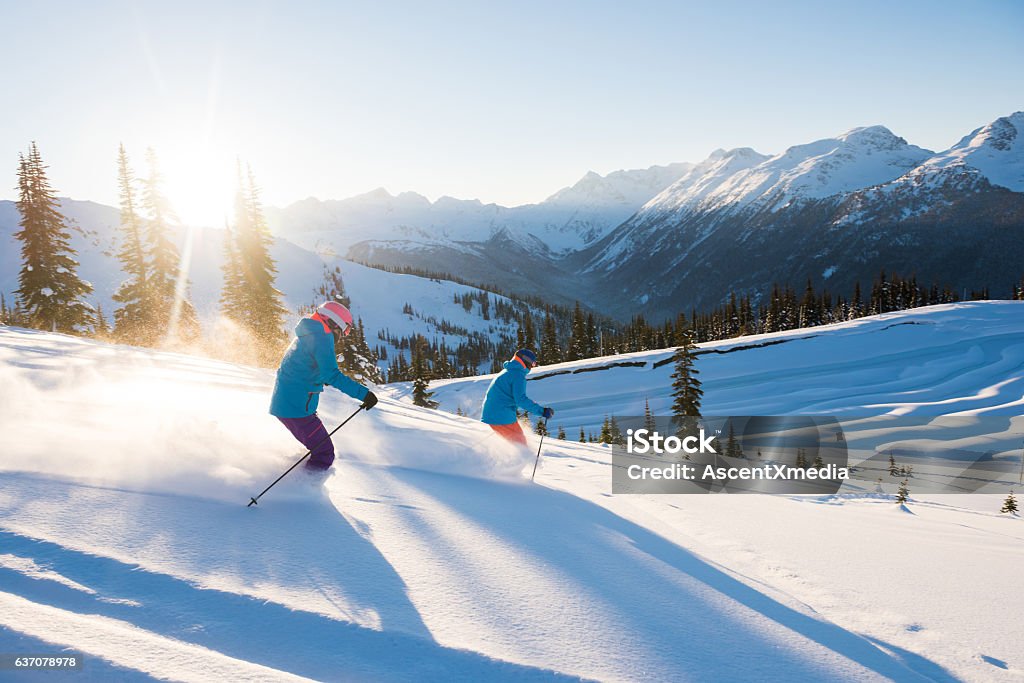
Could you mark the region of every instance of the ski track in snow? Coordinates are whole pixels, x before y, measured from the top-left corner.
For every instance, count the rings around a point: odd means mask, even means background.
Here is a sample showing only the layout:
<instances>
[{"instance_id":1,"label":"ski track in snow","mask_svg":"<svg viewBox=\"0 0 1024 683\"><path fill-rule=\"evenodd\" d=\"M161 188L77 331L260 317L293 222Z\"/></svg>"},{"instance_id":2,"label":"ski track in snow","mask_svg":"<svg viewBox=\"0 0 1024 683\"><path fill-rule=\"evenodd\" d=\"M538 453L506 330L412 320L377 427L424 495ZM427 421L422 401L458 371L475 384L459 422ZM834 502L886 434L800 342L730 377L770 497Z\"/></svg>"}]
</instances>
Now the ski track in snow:
<instances>
[{"instance_id":1,"label":"ski track in snow","mask_svg":"<svg viewBox=\"0 0 1024 683\"><path fill-rule=\"evenodd\" d=\"M0 652L82 652L87 667L72 680L501 680L594 678L604 680L1011 680L1022 672L1024 634L1014 618L1024 601L1012 587L1024 537L1016 520L993 514L990 496L912 499L911 514L899 513L883 493L817 497L610 496L609 451L598 446L546 440L537 486L522 481L534 454L503 448L480 423L400 402L401 387L338 435L340 461L322 489L291 475L251 509L244 503L298 457L288 435L265 412L271 373L202 359L97 344L56 334L0 329ZM960 304L822 328L789 343L699 359L712 409L734 414L759 405L761 414L850 410L934 414L961 411L1012 416L1020 404L1024 327L1017 304ZM616 404L663 411L671 365L650 369L665 351L638 354L648 365L550 378L527 385L535 399L553 402L572 437L575 423L594 424ZM488 378L438 383L437 395L452 408L482 392ZM352 411L352 401L329 390L320 415L334 425Z\"/></svg>"}]
</instances>

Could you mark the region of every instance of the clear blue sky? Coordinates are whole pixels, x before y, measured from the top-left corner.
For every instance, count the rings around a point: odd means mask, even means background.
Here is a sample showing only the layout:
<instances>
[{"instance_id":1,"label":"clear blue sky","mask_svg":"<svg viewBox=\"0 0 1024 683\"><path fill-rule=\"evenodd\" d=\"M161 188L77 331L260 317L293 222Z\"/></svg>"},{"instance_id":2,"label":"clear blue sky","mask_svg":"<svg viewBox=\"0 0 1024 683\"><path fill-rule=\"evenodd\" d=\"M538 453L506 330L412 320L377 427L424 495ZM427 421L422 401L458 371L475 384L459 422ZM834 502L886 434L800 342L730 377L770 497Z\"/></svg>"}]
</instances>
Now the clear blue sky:
<instances>
[{"instance_id":1,"label":"clear blue sky","mask_svg":"<svg viewBox=\"0 0 1024 683\"><path fill-rule=\"evenodd\" d=\"M699 161L716 147L750 146L766 154L863 125L883 124L918 146L942 150L978 126L1024 107L1024 1L902 2L455 2L46 2L0 1L0 61L5 65L0 110L0 198L13 198L17 153L36 139L61 194L111 203L116 202L115 156L122 140L139 168L147 145L162 154L171 194L184 217L216 223L236 155L251 162L269 204L282 205L305 197L342 198L377 188L513 204L539 201L591 170L601 173L679 161Z\"/></svg>"}]
</instances>

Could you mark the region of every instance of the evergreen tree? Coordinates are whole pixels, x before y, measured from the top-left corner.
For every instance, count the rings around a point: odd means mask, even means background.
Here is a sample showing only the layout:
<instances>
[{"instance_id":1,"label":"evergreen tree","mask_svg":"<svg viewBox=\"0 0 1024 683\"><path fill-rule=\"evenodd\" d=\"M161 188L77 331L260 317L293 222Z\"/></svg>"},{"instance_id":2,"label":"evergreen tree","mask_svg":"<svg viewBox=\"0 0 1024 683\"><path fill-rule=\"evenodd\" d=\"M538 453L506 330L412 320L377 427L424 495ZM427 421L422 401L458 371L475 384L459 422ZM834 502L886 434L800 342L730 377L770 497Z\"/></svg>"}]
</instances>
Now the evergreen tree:
<instances>
[{"instance_id":1,"label":"evergreen tree","mask_svg":"<svg viewBox=\"0 0 1024 683\"><path fill-rule=\"evenodd\" d=\"M188 282L186 273L181 270L181 259L177 248L170 236L171 226L177 220L162 188L162 178L155 152L151 149L146 152L149 172L143 185L142 206L148 214L144 224L143 241L148 263L148 276L145 287L146 299L145 309L152 326L150 335L164 337L170 342L182 341L188 343L195 341L199 335L198 317L187 297Z\"/></svg>"},{"instance_id":2,"label":"evergreen tree","mask_svg":"<svg viewBox=\"0 0 1024 683\"><path fill-rule=\"evenodd\" d=\"M566 440L567 436L565 431L562 425L559 425L557 436L557 439L562 440Z\"/></svg>"},{"instance_id":3,"label":"evergreen tree","mask_svg":"<svg viewBox=\"0 0 1024 683\"><path fill-rule=\"evenodd\" d=\"M587 358L596 357L598 352L598 335L597 328L593 313L588 313L585 322L585 331L586 335L584 340L583 349L583 358Z\"/></svg>"},{"instance_id":4,"label":"evergreen tree","mask_svg":"<svg viewBox=\"0 0 1024 683\"><path fill-rule=\"evenodd\" d=\"M225 280L222 301L225 315L249 333L254 338L258 365L270 365L276 363L288 338L283 327L287 311L282 302L283 296L275 286L277 268L269 250L273 241L264 216L260 194L251 167L244 175L238 163L238 186L235 199L235 224L229 235L230 244L226 247Z\"/></svg>"},{"instance_id":5,"label":"evergreen tree","mask_svg":"<svg viewBox=\"0 0 1024 683\"><path fill-rule=\"evenodd\" d=\"M890 453L889 464L889 472L890 476L894 477L899 475L899 469L895 461L892 453Z\"/></svg>"},{"instance_id":6,"label":"evergreen tree","mask_svg":"<svg viewBox=\"0 0 1024 683\"><path fill-rule=\"evenodd\" d=\"M795 467L799 469L805 469L808 463L806 459L805 450L802 448L798 448L796 458Z\"/></svg>"},{"instance_id":7,"label":"evergreen tree","mask_svg":"<svg viewBox=\"0 0 1024 683\"><path fill-rule=\"evenodd\" d=\"M608 421L608 433L609 439L608 443L621 445L625 443L622 433L616 418L613 414Z\"/></svg>"},{"instance_id":8,"label":"evergreen tree","mask_svg":"<svg viewBox=\"0 0 1024 683\"><path fill-rule=\"evenodd\" d=\"M848 318L850 320L858 318L863 315L863 308L860 283L858 280L855 284L854 295L850 303Z\"/></svg>"},{"instance_id":9,"label":"evergreen tree","mask_svg":"<svg viewBox=\"0 0 1024 683\"><path fill-rule=\"evenodd\" d=\"M111 336L111 330L104 315L102 308L98 303L95 309L95 313L94 336L102 340L108 340Z\"/></svg>"},{"instance_id":10,"label":"evergreen tree","mask_svg":"<svg viewBox=\"0 0 1024 683\"><path fill-rule=\"evenodd\" d=\"M427 341L422 337L417 337L412 347L413 403L418 406L429 408L437 408L438 402L431 400L432 392L428 391L430 375L429 369L424 358L424 348Z\"/></svg>"},{"instance_id":11,"label":"evergreen tree","mask_svg":"<svg viewBox=\"0 0 1024 683\"><path fill-rule=\"evenodd\" d=\"M531 312L528 308L523 315L523 322L522 326L523 336L523 342L524 342L520 348L528 348L533 349L536 345L536 333Z\"/></svg>"},{"instance_id":12,"label":"evergreen tree","mask_svg":"<svg viewBox=\"0 0 1024 683\"><path fill-rule=\"evenodd\" d=\"M1009 513L1016 514L1018 511L1018 506L1012 490L1004 501L1000 511L1002 513Z\"/></svg>"},{"instance_id":13,"label":"evergreen tree","mask_svg":"<svg viewBox=\"0 0 1024 683\"><path fill-rule=\"evenodd\" d=\"M744 458L745 456L741 446L739 442L736 438L733 422L730 419L725 449L724 450L724 454L729 457L738 458Z\"/></svg>"},{"instance_id":14,"label":"evergreen tree","mask_svg":"<svg viewBox=\"0 0 1024 683\"><path fill-rule=\"evenodd\" d=\"M556 325L554 318L548 309L543 324L540 347L540 351L538 355L538 360L541 365L548 365L557 363L561 361L561 350L558 342Z\"/></svg>"},{"instance_id":15,"label":"evergreen tree","mask_svg":"<svg viewBox=\"0 0 1024 683\"><path fill-rule=\"evenodd\" d=\"M114 333L118 341L134 345L152 345L156 337L154 333L149 309L148 272L146 253L143 242L143 228L139 213L138 197L136 193L136 182L123 144L119 147L118 160L118 180L120 200L120 233L121 247L117 254L122 269L127 277L118 288L112 298L122 305L114 311Z\"/></svg>"},{"instance_id":16,"label":"evergreen tree","mask_svg":"<svg viewBox=\"0 0 1024 683\"><path fill-rule=\"evenodd\" d=\"M897 495L896 502L900 504L906 503L909 499L910 495L908 487L908 482L904 479L901 483L897 491Z\"/></svg>"},{"instance_id":17,"label":"evergreen tree","mask_svg":"<svg viewBox=\"0 0 1024 683\"><path fill-rule=\"evenodd\" d=\"M818 308L818 301L815 294L811 280L808 278L803 300L801 302L799 309L799 316L798 327L807 327L816 326L821 324L821 318Z\"/></svg>"},{"instance_id":18,"label":"evergreen tree","mask_svg":"<svg viewBox=\"0 0 1024 683\"><path fill-rule=\"evenodd\" d=\"M535 429L535 433L542 436L547 436L549 432L547 428L546 421L542 417L538 417Z\"/></svg>"},{"instance_id":19,"label":"evergreen tree","mask_svg":"<svg viewBox=\"0 0 1024 683\"><path fill-rule=\"evenodd\" d=\"M584 315L579 301L576 301L572 316L571 333L568 352L565 359L569 361L582 359L588 357L588 345L589 331L586 318Z\"/></svg>"},{"instance_id":20,"label":"evergreen tree","mask_svg":"<svg viewBox=\"0 0 1024 683\"><path fill-rule=\"evenodd\" d=\"M612 441L610 426L610 422L608 416L605 416L602 425L599 438L599 442L603 444L610 444Z\"/></svg>"},{"instance_id":21,"label":"evergreen tree","mask_svg":"<svg viewBox=\"0 0 1024 683\"><path fill-rule=\"evenodd\" d=\"M223 262L221 267L223 279L220 301L220 308L224 317L239 325L245 325L244 306L246 305L242 271L241 257L237 248L238 240L230 224L226 220L224 231L223 256Z\"/></svg>"},{"instance_id":22,"label":"evergreen tree","mask_svg":"<svg viewBox=\"0 0 1024 683\"><path fill-rule=\"evenodd\" d=\"M22 266L19 272L19 287L16 291L20 323L33 328L68 333L85 333L94 321L94 311L84 298L93 291L92 285L77 276L78 262L74 260L75 251L71 248L67 220L59 211L55 192L50 186L46 170L34 141L27 155L19 155L18 183L19 197L16 205L20 216L20 230L13 235L21 242L21 256Z\"/></svg>"},{"instance_id":23,"label":"evergreen tree","mask_svg":"<svg viewBox=\"0 0 1024 683\"><path fill-rule=\"evenodd\" d=\"M649 400L645 397L644 421L643 426L649 432L653 432L657 429L655 420L649 406Z\"/></svg>"},{"instance_id":24,"label":"evergreen tree","mask_svg":"<svg viewBox=\"0 0 1024 683\"><path fill-rule=\"evenodd\" d=\"M688 330L681 330L677 341L679 345L674 355L675 371L671 376L674 381L672 386L674 399L672 407L673 418L680 432L691 430L701 414L700 409L703 392L700 381L696 376L700 373L694 366L694 345Z\"/></svg>"},{"instance_id":25,"label":"evergreen tree","mask_svg":"<svg viewBox=\"0 0 1024 683\"><path fill-rule=\"evenodd\" d=\"M584 430L582 426L580 427L580 431L579 442L581 443L585 443L587 439Z\"/></svg>"}]
</instances>

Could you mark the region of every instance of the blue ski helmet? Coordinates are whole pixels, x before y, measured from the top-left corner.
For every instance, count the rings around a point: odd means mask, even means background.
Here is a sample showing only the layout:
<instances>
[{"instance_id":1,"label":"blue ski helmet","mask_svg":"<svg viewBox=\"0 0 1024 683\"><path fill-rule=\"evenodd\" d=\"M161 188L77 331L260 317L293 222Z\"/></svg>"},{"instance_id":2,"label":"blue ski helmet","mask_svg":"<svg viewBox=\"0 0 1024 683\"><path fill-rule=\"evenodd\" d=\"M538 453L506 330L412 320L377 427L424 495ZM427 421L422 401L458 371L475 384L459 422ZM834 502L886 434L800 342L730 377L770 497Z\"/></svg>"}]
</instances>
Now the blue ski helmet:
<instances>
[{"instance_id":1,"label":"blue ski helmet","mask_svg":"<svg viewBox=\"0 0 1024 683\"><path fill-rule=\"evenodd\" d=\"M529 367L533 367L537 365L537 356L532 350L525 348L516 351L515 356L520 358Z\"/></svg>"}]
</instances>

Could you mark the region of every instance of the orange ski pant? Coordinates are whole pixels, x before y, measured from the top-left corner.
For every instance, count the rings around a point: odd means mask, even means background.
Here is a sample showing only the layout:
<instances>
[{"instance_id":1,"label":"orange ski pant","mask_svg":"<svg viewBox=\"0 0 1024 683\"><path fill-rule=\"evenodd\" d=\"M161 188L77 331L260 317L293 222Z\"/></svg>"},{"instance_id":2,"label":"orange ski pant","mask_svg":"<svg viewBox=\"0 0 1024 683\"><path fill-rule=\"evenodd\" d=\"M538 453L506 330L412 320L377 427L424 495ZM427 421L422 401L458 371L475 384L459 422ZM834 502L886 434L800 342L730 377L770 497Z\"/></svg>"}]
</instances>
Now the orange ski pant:
<instances>
[{"instance_id":1,"label":"orange ski pant","mask_svg":"<svg viewBox=\"0 0 1024 683\"><path fill-rule=\"evenodd\" d=\"M521 427L518 422L508 424L498 425L493 424L489 425L496 433L509 442L516 443L526 446L528 445L524 434Z\"/></svg>"}]
</instances>

